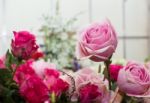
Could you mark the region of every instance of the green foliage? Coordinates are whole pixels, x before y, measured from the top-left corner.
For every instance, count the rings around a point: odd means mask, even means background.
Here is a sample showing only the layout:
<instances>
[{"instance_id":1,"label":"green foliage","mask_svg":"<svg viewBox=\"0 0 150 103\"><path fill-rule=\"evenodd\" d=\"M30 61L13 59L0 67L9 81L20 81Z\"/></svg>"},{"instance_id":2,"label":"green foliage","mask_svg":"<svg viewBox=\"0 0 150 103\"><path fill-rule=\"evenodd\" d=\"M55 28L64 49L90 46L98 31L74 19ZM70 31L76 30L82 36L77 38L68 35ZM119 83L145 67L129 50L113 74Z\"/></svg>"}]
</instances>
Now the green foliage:
<instances>
[{"instance_id":1,"label":"green foliage","mask_svg":"<svg viewBox=\"0 0 150 103\"><path fill-rule=\"evenodd\" d=\"M6 68L0 68L0 103L25 103L25 102L21 96L20 96L17 84L13 81L13 75L15 71L13 70L12 65L13 64L19 65L20 61L16 58L8 51L7 50L6 56L6 60L5 64Z\"/></svg>"},{"instance_id":2,"label":"green foliage","mask_svg":"<svg viewBox=\"0 0 150 103\"><path fill-rule=\"evenodd\" d=\"M5 86L9 85L10 82L11 84L12 79L11 81L12 77L12 73L7 69L0 69L0 84L7 85Z\"/></svg>"}]
</instances>

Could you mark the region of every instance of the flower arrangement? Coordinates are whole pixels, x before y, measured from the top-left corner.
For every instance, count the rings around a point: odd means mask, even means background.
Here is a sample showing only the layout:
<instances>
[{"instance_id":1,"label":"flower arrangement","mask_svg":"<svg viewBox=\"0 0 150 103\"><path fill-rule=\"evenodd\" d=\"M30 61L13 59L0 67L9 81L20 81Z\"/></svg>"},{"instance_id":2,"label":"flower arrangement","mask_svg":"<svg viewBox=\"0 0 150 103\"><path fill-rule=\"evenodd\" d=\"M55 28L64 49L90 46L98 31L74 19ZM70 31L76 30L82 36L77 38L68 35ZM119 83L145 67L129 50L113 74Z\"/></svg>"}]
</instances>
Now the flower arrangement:
<instances>
[{"instance_id":1,"label":"flower arrangement","mask_svg":"<svg viewBox=\"0 0 150 103\"><path fill-rule=\"evenodd\" d=\"M11 50L6 53L7 54L0 58L0 102L3 103L149 103L150 91L150 68L149 63L145 64L140 63L133 61L128 61L127 65L113 64L111 62L111 58L116 49L118 41L116 33L114 29L109 20L107 20L101 23L96 23L84 29L79 35L76 50L77 58L81 60L84 59L89 59L95 62L103 62L105 66L104 70L99 72L94 72L90 67L85 67L81 69L76 72L68 73L63 71L63 69L57 69L56 65L52 63L46 62L42 59L45 55L39 51L39 47L36 43L36 39L34 35L28 31L24 31L14 32L14 38L11 43Z\"/></svg>"}]
</instances>

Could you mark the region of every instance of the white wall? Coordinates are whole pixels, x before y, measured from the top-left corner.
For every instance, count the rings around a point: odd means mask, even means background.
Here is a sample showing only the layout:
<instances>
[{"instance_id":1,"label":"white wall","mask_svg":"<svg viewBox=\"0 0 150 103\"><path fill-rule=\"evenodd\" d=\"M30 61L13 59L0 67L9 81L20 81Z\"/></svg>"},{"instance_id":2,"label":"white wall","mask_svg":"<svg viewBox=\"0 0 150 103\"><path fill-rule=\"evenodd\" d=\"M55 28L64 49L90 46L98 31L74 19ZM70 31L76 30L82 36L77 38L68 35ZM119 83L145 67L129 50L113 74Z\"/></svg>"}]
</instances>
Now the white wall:
<instances>
[{"instance_id":1,"label":"white wall","mask_svg":"<svg viewBox=\"0 0 150 103\"><path fill-rule=\"evenodd\" d=\"M125 35L130 36L147 36L149 27L148 20L148 0L126 0L125 6L126 6L125 12L125 16L124 18L123 15L123 3L122 5L123 0L60 0L60 7L61 15L66 18L70 18L79 13L82 12L79 16L78 25L81 27L91 22L100 21L104 19L102 18L107 18L111 20L113 25L114 25L119 36L124 36L123 21L125 17L126 22L125 21L126 33ZM12 31L15 30L30 30L34 33L38 35L39 34L38 29L41 25L42 21L41 20L42 14L49 14L47 15L53 14L52 7L52 1L54 2L55 0L0 0L0 32L2 32L3 24L2 19L3 15L1 11L2 9L2 1L6 1L6 21L7 31L6 29L7 34L12 36ZM126 46L127 59L134 59L142 61L147 57L149 53L148 52L148 41L143 39L138 39L140 40L127 40L127 48ZM119 44L115 56L117 58L122 58L124 53L123 52L123 40L119 40ZM6 39L4 40L0 35L0 40L3 40L4 42L0 44L0 54L4 53L6 50L10 41L10 40ZM41 39L39 37L38 42L41 42ZM4 47L6 48L2 48L2 44Z\"/></svg>"}]
</instances>

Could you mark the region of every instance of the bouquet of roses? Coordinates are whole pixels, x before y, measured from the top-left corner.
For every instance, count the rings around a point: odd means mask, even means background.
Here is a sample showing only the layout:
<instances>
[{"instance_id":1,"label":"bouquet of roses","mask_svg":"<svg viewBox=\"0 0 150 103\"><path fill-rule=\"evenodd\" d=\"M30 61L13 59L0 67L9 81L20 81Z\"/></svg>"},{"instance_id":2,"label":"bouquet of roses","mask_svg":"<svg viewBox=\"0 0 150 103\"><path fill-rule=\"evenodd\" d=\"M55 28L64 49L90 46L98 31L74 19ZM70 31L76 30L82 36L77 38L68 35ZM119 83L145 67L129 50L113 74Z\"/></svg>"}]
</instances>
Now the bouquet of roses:
<instances>
[{"instance_id":1,"label":"bouquet of roses","mask_svg":"<svg viewBox=\"0 0 150 103\"><path fill-rule=\"evenodd\" d=\"M149 103L150 91L150 66L139 63L138 62L130 61L125 65L115 64L111 64L111 58L116 49L118 41L115 30L108 19L102 23L96 23L86 28L81 32L80 31L76 49L77 58L80 60L85 59L89 59L95 62L103 62L105 66L104 70L97 71L99 72L94 71L88 67L83 68L76 72L69 73L65 72L61 69L57 69L55 64L44 61L44 53L40 52L39 47L36 43L35 36L32 34L26 31L13 32L14 34L14 38L11 43L11 51L7 51L6 55L2 56L0 59L0 103L145 103Z\"/></svg>"}]
</instances>

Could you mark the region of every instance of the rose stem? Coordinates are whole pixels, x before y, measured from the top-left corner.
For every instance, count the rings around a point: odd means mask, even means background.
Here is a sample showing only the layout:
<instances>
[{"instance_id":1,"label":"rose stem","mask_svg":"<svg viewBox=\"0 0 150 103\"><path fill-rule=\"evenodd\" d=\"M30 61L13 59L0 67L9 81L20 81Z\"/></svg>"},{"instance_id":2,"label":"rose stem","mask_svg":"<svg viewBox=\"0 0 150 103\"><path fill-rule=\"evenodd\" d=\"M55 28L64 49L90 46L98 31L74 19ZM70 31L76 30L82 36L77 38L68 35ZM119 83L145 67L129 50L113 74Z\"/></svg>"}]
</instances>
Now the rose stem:
<instances>
[{"instance_id":1,"label":"rose stem","mask_svg":"<svg viewBox=\"0 0 150 103\"><path fill-rule=\"evenodd\" d=\"M106 74L105 75L108 80L109 84L109 90L111 90L111 81L109 69L109 64L110 66L111 62L110 58L104 62L106 71Z\"/></svg>"}]
</instances>

